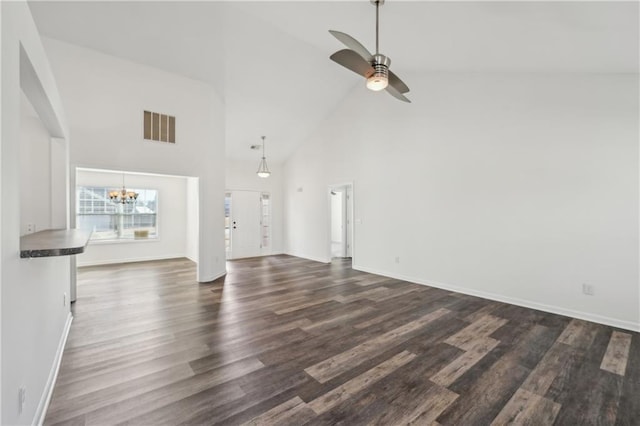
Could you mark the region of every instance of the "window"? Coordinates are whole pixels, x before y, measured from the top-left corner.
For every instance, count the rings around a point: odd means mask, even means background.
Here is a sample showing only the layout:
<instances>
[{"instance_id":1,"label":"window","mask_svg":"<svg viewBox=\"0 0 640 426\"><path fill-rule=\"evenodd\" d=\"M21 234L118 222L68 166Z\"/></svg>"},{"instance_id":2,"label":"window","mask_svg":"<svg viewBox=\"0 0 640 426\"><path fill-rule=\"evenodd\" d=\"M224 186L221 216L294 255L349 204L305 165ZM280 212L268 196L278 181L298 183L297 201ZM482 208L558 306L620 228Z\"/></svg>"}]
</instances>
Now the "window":
<instances>
[{"instance_id":1,"label":"window","mask_svg":"<svg viewBox=\"0 0 640 426\"><path fill-rule=\"evenodd\" d=\"M77 188L76 200L77 228L92 232L91 240L120 240L153 239L158 238L157 223L158 190L140 189L126 188L139 194L135 203L123 204L110 201L109 192L115 189L111 187L98 187L82 186Z\"/></svg>"},{"instance_id":2,"label":"window","mask_svg":"<svg viewBox=\"0 0 640 426\"><path fill-rule=\"evenodd\" d=\"M271 223L270 206L270 197L269 193L262 193L261 196L261 248L270 248L270 227Z\"/></svg>"},{"instance_id":3,"label":"window","mask_svg":"<svg viewBox=\"0 0 640 426\"><path fill-rule=\"evenodd\" d=\"M225 228L224 226L225 232L225 246L226 258L230 260L231 254L231 231L230 227L231 205L231 193L225 193L225 201L224 205L225 209Z\"/></svg>"}]
</instances>

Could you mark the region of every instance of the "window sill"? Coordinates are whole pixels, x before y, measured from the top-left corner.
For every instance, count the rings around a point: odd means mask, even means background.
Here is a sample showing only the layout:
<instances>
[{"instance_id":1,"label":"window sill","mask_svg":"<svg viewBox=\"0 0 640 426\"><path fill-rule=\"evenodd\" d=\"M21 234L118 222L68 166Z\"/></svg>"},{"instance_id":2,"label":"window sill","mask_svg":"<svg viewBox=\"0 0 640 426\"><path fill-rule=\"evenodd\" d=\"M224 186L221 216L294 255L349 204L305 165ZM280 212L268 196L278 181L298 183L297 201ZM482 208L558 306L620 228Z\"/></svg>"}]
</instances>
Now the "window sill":
<instances>
[{"instance_id":1,"label":"window sill","mask_svg":"<svg viewBox=\"0 0 640 426\"><path fill-rule=\"evenodd\" d=\"M94 240L90 240L91 245L101 245L122 244L140 243L151 242L159 242L161 238L157 237L152 238L128 239L112 239Z\"/></svg>"}]
</instances>

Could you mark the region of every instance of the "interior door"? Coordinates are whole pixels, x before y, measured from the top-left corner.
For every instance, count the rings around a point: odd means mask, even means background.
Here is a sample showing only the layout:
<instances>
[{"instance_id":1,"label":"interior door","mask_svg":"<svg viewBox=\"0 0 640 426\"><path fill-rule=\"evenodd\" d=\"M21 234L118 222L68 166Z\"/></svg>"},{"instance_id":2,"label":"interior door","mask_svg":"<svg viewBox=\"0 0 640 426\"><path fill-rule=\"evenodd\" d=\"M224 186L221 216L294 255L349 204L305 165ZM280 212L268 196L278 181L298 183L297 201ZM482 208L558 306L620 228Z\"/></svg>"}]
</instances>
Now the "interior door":
<instances>
[{"instance_id":1,"label":"interior door","mask_svg":"<svg viewBox=\"0 0 640 426\"><path fill-rule=\"evenodd\" d=\"M344 207L345 195L344 190L336 188L330 192L331 208L331 256L334 257L342 258L346 256L346 252L345 248L346 244L345 233L345 211Z\"/></svg>"},{"instance_id":2,"label":"interior door","mask_svg":"<svg viewBox=\"0 0 640 426\"><path fill-rule=\"evenodd\" d=\"M236 259L241 258L252 257L261 255L261 207L260 192L252 191L231 191L231 258Z\"/></svg>"},{"instance_id":3,"label":"interior door","mask_svg":"<svg viewBox=\"0 0 640 426\"><path fill-rule=\"evenodd\" d=\"M343 258L352 258L353 248L353 188L351 184L335 185L329 186L330 196L330 254L332 258L336 257Z\"/></svg>"}]
</instances>

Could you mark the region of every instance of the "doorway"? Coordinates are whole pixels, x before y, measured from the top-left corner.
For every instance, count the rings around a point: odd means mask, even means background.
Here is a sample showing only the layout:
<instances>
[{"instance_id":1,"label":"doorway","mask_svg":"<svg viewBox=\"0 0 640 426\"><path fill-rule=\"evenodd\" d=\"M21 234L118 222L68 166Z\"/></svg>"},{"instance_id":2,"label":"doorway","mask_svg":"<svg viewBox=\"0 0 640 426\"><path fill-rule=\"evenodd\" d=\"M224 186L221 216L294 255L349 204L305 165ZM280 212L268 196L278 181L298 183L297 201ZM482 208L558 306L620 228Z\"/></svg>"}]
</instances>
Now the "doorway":
<instances>
[{"instance_id":1,"label":"doorway","mask_svg":"<svg viewBox=\"0 0 640 426\"><path fill-rule=\"evenodd\" d=\"M271 199L269 193L257 191L227 191L225 195L225 244L227 259L236 259L261 256L270 254L271 240Z\"/></svg>"},{"instance_id":2,"label":"doorway","mask_svg":"<svg viewBox=\"0 0 640 426\"><path fill-rule=\"evenodd\" d=\"M342 184L338 185L330 185L329 190L330 218L330 258L351 258L353 251L353 231L352 227L353 219L353 189L352 184Z\"/></svg>"}]
</instances>

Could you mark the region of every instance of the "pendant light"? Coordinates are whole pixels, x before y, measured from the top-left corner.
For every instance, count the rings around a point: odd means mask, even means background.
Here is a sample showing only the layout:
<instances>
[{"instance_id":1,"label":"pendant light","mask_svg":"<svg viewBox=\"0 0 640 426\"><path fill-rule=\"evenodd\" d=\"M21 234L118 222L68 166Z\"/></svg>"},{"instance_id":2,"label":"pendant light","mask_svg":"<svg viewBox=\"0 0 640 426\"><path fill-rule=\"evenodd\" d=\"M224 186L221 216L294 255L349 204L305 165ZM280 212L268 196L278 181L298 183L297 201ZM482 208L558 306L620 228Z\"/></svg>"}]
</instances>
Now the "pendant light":
<instances>
[{"instance_id":1,"label":"pendant light","mask_svg":"<svg viewBox=\"0 0 640 426\"><path fill-rule=\"evenodd\" d=\"M260 162L258 172L257 170L257 175L262 178L266 178L270 176L271 173L268 168L265 155L265 142L266 136L262 136L262 144L263 154Z\"/></svg>"}]
</instances>

